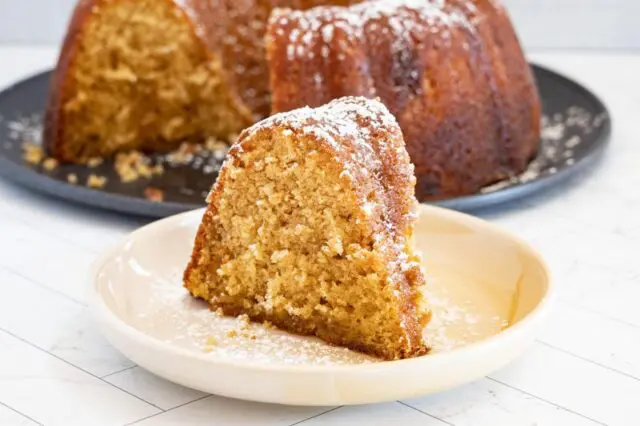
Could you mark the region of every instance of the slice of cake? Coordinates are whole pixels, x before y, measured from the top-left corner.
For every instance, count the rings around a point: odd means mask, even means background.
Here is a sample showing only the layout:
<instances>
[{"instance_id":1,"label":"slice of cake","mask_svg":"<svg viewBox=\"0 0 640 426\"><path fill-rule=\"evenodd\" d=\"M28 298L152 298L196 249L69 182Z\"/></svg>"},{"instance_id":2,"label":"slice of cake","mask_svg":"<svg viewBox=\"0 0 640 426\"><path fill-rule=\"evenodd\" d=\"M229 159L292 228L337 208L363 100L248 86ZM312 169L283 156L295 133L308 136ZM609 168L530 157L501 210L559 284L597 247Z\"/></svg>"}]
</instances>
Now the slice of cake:
<instances>
[{"instance_id":1,"label":"slice of cake","mask_svg":"<svg viewBox=\"0 0 640 426\"><path fill-rule=\"evenodd\" d=\"M208 198L208 206L197 235L191 260L184 274L184 285L192 295L233 316L245 314L255 321L269 321L279 328L293 333L316 336L328 342L390 360L418 356L429 351L421 333L429 318L429 312L423 305L421 289L424 280L419 261L410 244L415 218L414 174L399 125L382 103L360 97L345 97L315 109L305 108L275 115L245 130L233 147Z\"/></svg>"}]
</instances>

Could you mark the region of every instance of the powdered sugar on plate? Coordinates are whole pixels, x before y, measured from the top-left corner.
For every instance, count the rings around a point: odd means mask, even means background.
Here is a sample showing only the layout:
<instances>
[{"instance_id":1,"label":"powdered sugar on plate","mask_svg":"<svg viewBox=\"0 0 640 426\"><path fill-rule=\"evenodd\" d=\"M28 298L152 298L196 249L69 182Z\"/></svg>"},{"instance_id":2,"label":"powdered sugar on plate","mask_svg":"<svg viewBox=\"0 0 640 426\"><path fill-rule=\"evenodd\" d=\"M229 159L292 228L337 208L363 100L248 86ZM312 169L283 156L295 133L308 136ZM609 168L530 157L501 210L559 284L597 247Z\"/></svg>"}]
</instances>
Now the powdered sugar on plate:
<instances>
[{"instance_id":1,"label":"powdered sugar on plate","mask_svg":"<svg viewBox=\"0 0 640 426\"><path fill-rule=\"evenodd\" d=\"M576 106L572 106L563 111L549 116L543 116L541 122L541 142L539 152L535 159L530 162L526 170L521 174L485 187L480 192L484 194L495 192L510 187L536 180L542 177L554 174L566 166L571 166L576 163L575 149L583 142L583 138L601 127L607 117L606 114L593 115L583 108Z\"/></svg>"},{"instance_id":2,"label":"powdered sugar on plate","mask_svg":"<svg viewBox=\"0 0 640 426\"><path fill-rule=\"evenodd\" d=\"M316 338L299 336L282 331L268 325L249 322L246 317L226 317L212 311L203 301L193 299L180 284L181 271L176 269L165 279L149 284L150 293L144 301L136 301L136 311L128 320L132 325L148 335L198 354L226 360L251 362L274 365L343 365L379 362L378 359L341 347L330 345ZM432 308L432 320L425 330L425 337L432 347L432 353L448 351L485 338L501 331L507 324L505 314L495 309L494 295L469 293L467 286L457 286L454 282L463 282L458 278L438 276L428 278L427 296Z\"/></svg>"},{"instance_id":3,"label":"powdered sugar on plate","mask_svg":"<svg viewBox=\"0 0 640 426\"><path fill-rule=\"evenodd\" d=\"M173 278L163 282L158 282L151 286L152 294L144 309L133 318L133 325L142 331L173 345L191 350L197 353L228 360L256 362L266 364L308 364L327 365L356 364L378 361L374 358L340 347L329 345L316 338L298 336L281 331L263 324L251 323L244 317L225 317L213 311L203 302L192 298L179 283L179 271L175 271Z\"/></svg>"}]
</instances>

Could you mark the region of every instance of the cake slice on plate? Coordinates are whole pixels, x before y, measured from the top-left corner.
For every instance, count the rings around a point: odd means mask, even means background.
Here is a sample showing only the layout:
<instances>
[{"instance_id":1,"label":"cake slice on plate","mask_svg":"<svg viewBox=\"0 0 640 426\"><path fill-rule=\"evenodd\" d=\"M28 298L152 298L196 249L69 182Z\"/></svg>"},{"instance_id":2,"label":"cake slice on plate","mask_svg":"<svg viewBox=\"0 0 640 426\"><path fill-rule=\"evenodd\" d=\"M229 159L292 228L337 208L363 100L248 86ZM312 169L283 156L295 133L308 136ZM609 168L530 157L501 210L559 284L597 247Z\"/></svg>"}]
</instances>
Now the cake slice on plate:
<instances>
[{"instance_id":1,"label":"cake slice on plate","mask_svg":"<svg viewBox=\"0 0 640 426\"><path fill-rule=\"evenodd\" d=\"M204 299L215 309L219 308L227 315L247 314L253 321L269 321L278 328L297 334L317 336L327 342L343 346L389 360L418 356L429 352L421 331L430 318L420 290L424 280L419 261L410 244L415 218L414 174L398 123L382 103L360 97L345 97L315 109L303 108L275 115L245 130L233 147L208 198L208 206L199 228L190 262L184 274L184 285L194 297Z\"/></svg>"}]
</instances>

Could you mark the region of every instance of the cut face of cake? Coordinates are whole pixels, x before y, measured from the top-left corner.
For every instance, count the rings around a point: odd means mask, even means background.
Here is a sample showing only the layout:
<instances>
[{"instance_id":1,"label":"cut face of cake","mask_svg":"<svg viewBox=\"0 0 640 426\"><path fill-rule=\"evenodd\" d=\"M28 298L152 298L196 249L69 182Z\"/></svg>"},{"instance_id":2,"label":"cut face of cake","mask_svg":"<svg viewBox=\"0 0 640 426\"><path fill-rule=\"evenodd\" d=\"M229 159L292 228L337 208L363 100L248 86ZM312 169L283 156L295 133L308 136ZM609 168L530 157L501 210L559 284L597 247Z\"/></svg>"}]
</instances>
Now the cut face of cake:
<instances>
[{"instance_id":1,"label":"cut face of cake","mask_svg":"<svg viewBox=\"0 0 640 426\"><path fill-rule=\"evenodd\" d=\"M318 5L348 5L360 0L78 0L68 29L51 84L45 129L45 141L48 154L62 162L84 163L92 157L108 157L118 152L134 149L150 152L170 151L184 141L201 142L211 136L225 141L234 138L241 130L270 113L269 77L264 42L265 24L274 6L283 6L306 9Z\"/></svg>"},{"instance_id":2,"label":"cut face of cake","mask_svg":"<svg viewBox=\"0 0 640 426\"><path fill-rule=\"evenodd\" d=\"M410 244L415 218L415 206L413 166L405 149L401 131L395 119L380 102L359 97L347 97L315 109L305 108L275 115L244 131L232 149L208 198L208 206L197 234L191 260L184 274L184 285L193 296L207 301L213 309L220 308L227 315L247 314L253 321L269 321L278 328L297 334L316 336L330 343L343 346L389 360L419 356L429 351L421 332L430 318L421 293L424 278L419 261Z\"/></svg>"},{"instance_id":3,"label":"cut face of cake","mask_svg":"<svg viewBox=\"0 0 640 426\"><path fill-rule=\"evenodd\" d=\"M45 140L49 154L64 162L83 162L92 157L107 157L116 152L134 149L145 151L167 151L177 147L183 140L200 141L210 136L223 139L253 123L251 114L230 89L229 82L222 70L220 55L209 48L195 19L202 14L189 14L191 9L171 0L87 0L80 2L75 10L55 74L48 106Z\"/></svg>"}]
</instances>

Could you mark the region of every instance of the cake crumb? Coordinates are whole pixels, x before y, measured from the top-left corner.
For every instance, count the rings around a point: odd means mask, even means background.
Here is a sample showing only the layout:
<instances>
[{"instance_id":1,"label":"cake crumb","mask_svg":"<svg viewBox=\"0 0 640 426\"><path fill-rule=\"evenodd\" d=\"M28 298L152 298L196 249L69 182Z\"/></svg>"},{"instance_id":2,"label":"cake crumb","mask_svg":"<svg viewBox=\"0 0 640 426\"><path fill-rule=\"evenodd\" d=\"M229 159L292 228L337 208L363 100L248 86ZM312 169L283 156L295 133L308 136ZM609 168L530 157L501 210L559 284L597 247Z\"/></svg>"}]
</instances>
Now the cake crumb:
<instances>
[{"instance_id":1,"label":"cake crumb","mask_svg":"<svg viewBox=\"0 0 640 426\"><path fill-rule=\"evenodd\" d=\"M215 311L215 313L218 317L222 317L224 316L224 312L222 308L218 307Z\"/></svg>"},{"instance_id":2,"label":"cake crumb","mask_svg":"<svg viewBox=\"0 0 640 426\"><path fill-rule=\"evenodd\" d=\"M240 328L241 330L245 330L249 328L250 322L248 315L244 314L243 314L239 316L238 319L240 322Z\"/></svg>"},{"instance_id":3,"label":"cake crumb","mask_svg":"<svg viewBox=\"0 0 640 426\"><path fill-rule=\"evenodd\" d=\"M152 169L152 174L160 176L161 175L164 173L164 168L162 164L156 164Z\"/></svg>"},{"instance_id":4,"label":"cake crumb","mask_svg":"<svg viewBox=\"0 0 640 426\"><path fill-rule=\"evenodd\" d=\"M205 144L205 148L210 151L224 151L228 148L228 144L220 140L214 138L210 138L206 140Z\"/></svg>"},{"instance_id":5,"label":"cake crumb","mask_svg":"<svg viewBox=\"0 0 640 426\"><path fill-rule=\"evenodd\" d=\"M144 191L144 195L147 200L154 202L162 202L164 199L164 191L160 189L154 187L148 186Z\"/></svg>"},{"instance_id":6,"label":"cake crumb","mask_svg":"<svg viewBox=\"0 0 640 426\"><path fill-rule=\"evenodd\" d=\"M138 161L138 157L139 153L136 151L128 153L118 153L115 160L114 167L120 178L123 183L131 182L137 180L138 174L134 165Z\"/></svg>"},{"instance_id":7,"label":"cake crumb","mask_svg":"<svg viewBox=\"0 0 640 426\"><path fill-rule=\"evenodd\" d=\"M58 167L58 162L56 159L52 158L46 158L42 164L43 168L48 171L52 171Z\"/></svg>"},{"instance_id":8,"label":"cake crumb","mask_svg":"<svg viewBox=\"0 0 640 426\"><path fill-rule=\"evenodd\" d=\"M169 153L166 157L169 162L174 165L180 165L188 163L194 158L194 154L198 153L202 150L202 146L186 142L183 142L178 149Z\"/></svg>"},{"instance_id":9,"label":"cake crumb","mask_svg":"<svg viewBox=\"0 0 640 426\"><path fill-rule=\"evenodd\" d=\"M71 173L67 175L67 182L71 184L77 184L78 180L77 175L73 173Z\"/></svg>"},{"instance_id":10,"label":"cake crumb","mask_svg":"<svg viewBox=\"0 0 640 426\"><path fill-rule=\"evenodd\" d=\"M204 351L208 353L213 352L218 342L216 338L212 336L209 336L206 341L204 348Z\"/></svg>"},{"instance_id":11,"label":"cake crumb","mask_svg":"<svg viewBox=\"0 0 640 426\"><path fill-rule=\"evenodd\" d=\"M26 142L22 144L23 152L23 159L27 162L31 164L36 165L40 163L44 157L44 152L41 146L30 142Z\"/></svg>"},{"instance_id":12,"label":"cake crumb","mask_svg":"<svg viewBox=\"0 0 640 426\"><path fill-rule=\"evenodd\" d=\"M87 163L87 166L91 168L94 168L98 166L103 163L103 159L98 157L93 157L95 158L90 158Z\"/></svg>"},{"instance_id":13,"label":"cake crumb","mask_svg":"<svg viewBox=\"0 0 640 426\"><path fill-rule=\"evenodd\" d=\"M250 331L250 326L251 322L247 314L243 314L236 317L239 323L236 328L227 331L227 336L231 338L239 337L247 338L255 340L255 334Z\"/></svg>"},{"instance_id":14,"label":"cake crumb","mask_svg":"<svg viewBox=\"0 0 640 426\"><path fill-rule=\"evenodd\" d=\"M114 165L115 170L123 183L127 183L135 181L140 178L144 178L148 179L155 175L161 175L164 171L162 164L151 165L151 159L140 152L136 150L117 154Z\"/></svg>"},{"instance_id":15,"label":"cake crumb","mask_svg":"<svg viewBox=\"0 0 640 426\"><path fill-rule=\"evenodd\" d=\"M90 188L95 188L97 189L102 188L106 185L107 181L107 178L103 176L93 175L95 174L90 174L87 180L86 186Z\"/></svg>"}]
</instances>

